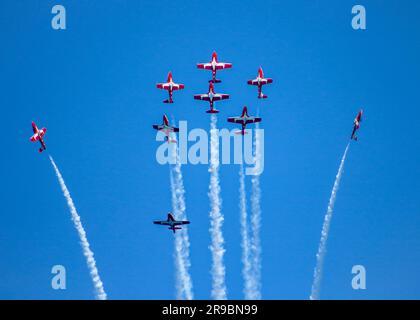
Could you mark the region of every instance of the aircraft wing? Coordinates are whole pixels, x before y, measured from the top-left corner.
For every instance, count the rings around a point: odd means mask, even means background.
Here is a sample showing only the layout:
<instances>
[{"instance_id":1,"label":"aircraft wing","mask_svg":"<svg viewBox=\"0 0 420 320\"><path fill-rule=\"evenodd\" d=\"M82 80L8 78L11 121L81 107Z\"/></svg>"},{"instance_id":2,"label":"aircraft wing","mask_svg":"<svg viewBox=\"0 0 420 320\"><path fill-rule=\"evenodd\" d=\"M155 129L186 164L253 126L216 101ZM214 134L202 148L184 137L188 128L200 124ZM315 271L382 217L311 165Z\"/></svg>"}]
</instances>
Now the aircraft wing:
<instances>
[{"instance_id":1,"label":"aircraft wing","mask_svg":"<svg viewBox=\"0 0 420 320\"><path fill-rule=\"evenodd\" d=\"M166 221L153 221L154 224L161 225L168 225L170 224Z\"/></svg>"},{"instance_id":2,"label":"aircraft wing","mask_svg":"<svg viewBox=\"0 0 420 320\"><path fill-rule=\"evenodd\" d=\"M260 84L262 85L269 84L273 82L272 78L263 78L265 79L260 79ZM252 79L254 80L249 80L246 82L250 85L258 85L258 80L256 79Z\"/></svg>"},{"instance_id":3,"label":"aircraft wing","mask_svg":"<svg viewBox=\"0 0 420 320\"><path fill-rule=\"evenodd\" d=\"M156 130L163 132L165 132L165 130L168 130L170 132L179 132L179 128L175 127L169 126L165 129L166 128L162 125L152 125L152 127Z\"/></svg>"},{"instance_id":4,"label":"aircraft wing","mask_svg":"<svg viewBox=\"0 0 420 320\"><path fill-rule=\"evenodd\" d=\"M32 124L33 132L36 133L38 132L38 129L35 123L33 121Z\"/></svg>"},{"instance_id":5,"label":"aircraft wing","mask_svg":"<svg viewBox=\"0 0 420 320\"><path fill-rule=\"evenodd\" d=\"M253 117L249 119L247 119L246 124L261 122L262 118L258 117Z\"/></svg>"},{"instance_id":6,"label":"aircraft wing","mask_svg":"<svg viewBox=\"0 0 420 320\"><path fill-rule=\"evenodd\" d=\"M168 90L170 87L168 83L159 83L155 86L159 89L161 89Z\"/></svg>"},{"instance_id":7,"label":"aircraft wing","mask_svg":"<svg viewBox=\"0 0 420 320\"><path fill-rule=\"evenodd\" d=\"M31 136L30 140L33 142L40 140L39 139L39 135L37 134L33 134L35 135Z\"/></svg>"},{"instance_id":8,"label":"aircraft wing","mask_svg":"<svg viewBox=\"0 0 420 320\"><path fill-rule=\"evenodd\" d=\"M185 85L184 87L184 84L173 84L172 89L175 90L180 90L184 89Z\"/></svg>"},{"instance_id":9,"label":"aircraft wing","mask_svg":"<svg viewBox=\"0 0 420 320\"><path fill-rule=\"evenodd\" d=\"M213 98L214 101L225 100L225 99L229 99L229 94L216 94Z\"/></svg>"},{"instance_id":10,"label":"aircraft wing","mask_svg":"<svg viewBox=\"0 0 420 320\"><path fill-rule=\"evenodd\" d=\"M211 63L199 63L198 65L197 63L197 68L200 69L210 70L212 67L211 68Z\"/></svg>"},{"instance_id":11,"label":"aircraft wing","mask_svg":"<svg viewBox=\"0 0 420 320\"><path fill-rule=\"evenodd\" d=\"M230 117L226 120L228 120L228 122L234 123L238 123L242 124L243 122L243 121L242 117Z\"/></svg>"},{"instance_id":12,"label":"aircraft wing","mask_svg":"<svg viewBox=\"0 0 420 320\"><path fill-rule=\"evenodd\" d=\"M194 95L194 99L199 100L209 101L209 97L208 94L196 94L198 95Z\"/></svg>"},{"instance_id":13,"label":"aircraft wing","mask_svg":"<svg viewBox=\"0 0 420 320\"><path fill-rule=\"evenodd\" d=\"M216 66L216 70L218 70L232 68L232 63L227 63L219 62L221 63L217 63Z\"/></svg>"},{"instance_id":14,"label":"aircraft wing","mask_svg":"<svg viewBox=\"0 0 420 320\"><path fill-rule=\"evenodd\" d=\"M178 221L174 222L175 227L176 226L179 225L183 225L190 224L190 221Z\"/></svg>"},{"instance_id":15,"label":"aircraft wing","mask_svg":"<svg viewBox=\"0 0 420 320\"><path fill-rule=\"evenodd\" d=\"M167 127L169 128L167 128L169 132L175 132L175 133L179 132L179 128L170 126Z\"/></svg>"}]
</instances>

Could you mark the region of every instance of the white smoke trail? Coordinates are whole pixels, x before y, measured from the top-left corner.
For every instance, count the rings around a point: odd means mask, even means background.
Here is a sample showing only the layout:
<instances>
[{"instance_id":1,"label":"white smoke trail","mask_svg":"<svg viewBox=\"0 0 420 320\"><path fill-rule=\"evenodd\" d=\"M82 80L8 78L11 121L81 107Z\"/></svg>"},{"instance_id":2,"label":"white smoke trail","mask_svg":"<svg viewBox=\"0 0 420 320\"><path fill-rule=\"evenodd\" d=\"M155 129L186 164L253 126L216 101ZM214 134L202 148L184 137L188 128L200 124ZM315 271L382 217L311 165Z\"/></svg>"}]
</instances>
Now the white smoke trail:
<instances>
[{"instance_id":1,"label":"white smoke trail","mask_svg":"<svg viewBox=\"0 0 420 320\"><path fill-rule=\"evenodd\" d=\"M190 245L188 231L185 227L185 229L175 234L175 257L177 269L177 300L184 300L182 299L193 300L192 280L189 271L191 264L189 251ZM176 162L176 165L170 167L171 190L172 196L172 205L176 219L181 220L187 220L185 200L185 191L183 183L183 179L177 145L174 145L173 151Z\"/></svg>"},{"instance_id":2,"label":"white smoke trail","mask_svg":"<svg viewBox=\"0 0 420 320\"><path fill-rule=\"evenodd\" d=\"M175 265L176 273L175 271L176 281L176 300L183 300L186 298L184 282L183 279L185 279L186 274L186 270L184 262L182 255L182 239L179 234L175 234L175 240L174 244L175 244L174 250ZM172 169L170 169L170 179L171 189L172 201L173 213L178 220L178 211L179 213L176 194L176 189Z\"/></svg>"},{"instance_id":3,"label":"white smoke trail","mask_svg":"<svg viewBox=\"0 0 420 320\"><path fill-rule=\"evenodd\" d=\"M327 242L329 233L330 225L333 213L334 206L339 185L343 171L345 161L348 149L350 144L348 144L346 148L342 158L340 164L333 187L330 198L322 229L320 242L317 254L317 259L316 266L314 272L314 276L310 298L312 300L318 300L320 297L320 286L322 278L325 255L326 255Z\"/></svg>"},{"instance_id":4,"label":"white smoke trail","mask_svg":"<svg viewBox=\"0 0 420 320\"><path fill-rule=\"evenodd\" d=\"M180 234L182 242L182 256L186 270L185 276L183 279L186 296L186 300L193 300L193 291L192 280L189 271L191 265L190 256L190 244L188 232L188 229L184 229ZM175 179L176 191L178 195L179 215L179 220L188 220L186 213L185 196L185 191L183 183L183 178L181 170L181 165L178 157L177 162L175 169Z\"/></svg>"},{"instance_id":5,"label":"white smoke trail","mask_svg":"<svg viewBox=\"0 0 420 320\"><path fill-rule=\"evenodd\" d=\"M184 292L185 292L183 283L182 279L185 272L185 266L182 258L181 251L182 245L180 237L175 235L175 245L174 250L175 265L176 273L175 271L176 281L176 300L184 300ZM170 167L170 176L171 196L173 211L176 219L178 214L178 210L176 194L176 188L174 183L174 179L172 170Z\"/></svg>"},{"instance_id":6,"label":"white smoke trail","mask_svg":"<svg viewBox=\"0 0 420 320\"><path fill-rule=\"evenodd\" d=\"M240 200L239 204L240 210L240 217L241 235L242 241L241 245L242 249L242 260L243 268L242 272L245 284L244 285L244 291L245 299L249 300L253 298L252 291L253 293L253 280L251 272L250 251L250 245L248 235L248 222L246 201L245 178L243 164L241 164L239 173L240 187L239 186Z\"/></svg>"},{"instance_id":7,"label":"white smoke trail","mask_svg":"<svg viewBox=\"0 0 420 320\"><path fill-rule=\"evenodd\" d=\"M210 159L210 164L209 168L210 176L209 194L210 206L210 224L211 244L210 248L212 255L212 292L211 294L213 299L218 300L226 300L227 296L225 282L225 268L223 260L225 250L224 247L224 240L222 232L222 227L224 219L221 209L222 202L220 194L219 171L219 140L217 128L217 117L212 113L211 118Z\"/></svg>"},{"instance_id":8,"label":"white smoke trail","mask_svg":"<svg viewBox=\"0 0 420 320\"><path fill-rule=\"evenodd\" d=\"M251 202L251 246L252 268L251 272L252 276L252 291L251 300L257 300L261 299L261 243L260 239L261 219L261 208L260 203L261 199L260 176L258 173L251 178L252 189ZM256 167L261 166L261 155L257 151L261 142L259 131L259 125L257 122L255 133L254 146Z\"/></svg>"},{"instance_id":9,"label":"white smoke trail","mask_svg":"<svg viewBox=\"0 0 420 320\"><path fill-rule=\"evenodd\" d=\"M101 300L106 300L107 296L104 290L103 284L100 278L93 252L90 248L88 240L79 215L74 204L70 194L66 186L63 178L52 157L49 154L49 158L54 169L57 177L71 214L72 220L77 231L80 239L80 243L83 251L83 253L86 258L87 263L95 290L95 295L96 299Z\"/></svg>"}]
</instances>

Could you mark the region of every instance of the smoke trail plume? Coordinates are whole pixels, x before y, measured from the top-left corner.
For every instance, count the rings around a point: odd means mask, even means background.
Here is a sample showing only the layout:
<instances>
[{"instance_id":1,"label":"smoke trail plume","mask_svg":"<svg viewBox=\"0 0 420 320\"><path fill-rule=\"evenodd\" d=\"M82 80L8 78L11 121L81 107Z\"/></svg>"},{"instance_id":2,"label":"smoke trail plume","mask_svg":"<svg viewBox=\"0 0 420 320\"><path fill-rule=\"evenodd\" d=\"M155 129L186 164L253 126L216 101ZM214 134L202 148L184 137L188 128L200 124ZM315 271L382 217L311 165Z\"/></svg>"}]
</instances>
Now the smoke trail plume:
<instances>
[{"instance_id":1,"label":"smoke trail plume","mask_svg":"<svg viewBox=\"0 0 420 320\"><path fill-rule=\"evenodd\" d=\"M244 291L245 299L249 300L253 298L253 278L251 273L250 250L250 245L248 235L248 222L246 202L245 178L243 164L241 164L239 173L240 187L239 186L240 200L239 204L240 210L240 217L241 235L242 241L241 245L242 249L242 260L243 268L242 272L245 284L244 285Z\"/></svg>"},{"instance_id":2,"label":"smoke trail plume","mask_svg":"<svg viewBox=\"0 0 420 320\"><path fill-rule=\"evenodd\" d=\"M345 161L348 149L350 144L348 144L346 148L342 158L340 164L333 187L330 198L322 229L320 242L317 254L317 259L316 266L314 272L314 276L310 298L312 300L318 300L320 297L320 287L322 278L324 262L325 257L326 253L327 243L332 216L337 193L343 171Z\"/></svg>"},{"instance_id":3,"label":"smoke trail plume","mask_svg":"<svg viewBox=\"0 0 420 320\"><path fill-rule=\"evenodd\" d=\"M211 128L210 149L211 147L209 172L210 172L209 198L210 202L210 224L211 244L210 248L212 255L212 267L211 271L212 275L212 298L216 300L223 300L227 299L225 280L225 268L223 260L225 250L224 247L224 240L222 232L222 227L224 218L221 209L222 202L220 194L219 171L219 142L217 128L217 118L213 113L211 116Z\"/></svg>"},{"instance_id":4,"label":"smoke trail plume","mask_svg":"<svg viewBox=\"0 0 420 320\"><path fill-rule=\"evenodd\" d=\"M182 250L182 243L180 237L175 235L175 252L174 250L175 265L176 273L175 271L176 281L176 300L183 300L185 292L183 283L182 279L185 274L185 267L181 252ZM170 169L170 180L172 201L173 213L177 219L177 210L178 210L176 194L172 169Z\"/></svg>"},{"instance_id":5,"label":"smoke trail plume","mask_svg":"<svg viewBox=\"0 0 420 320\"><path fill-rule=\"evenodd\" d=\"M72 220L77 231L80 239L80 243L83 251L83 253L86 258L87 263L95 290L95 295L96 299L101 300L106 300L107 296L104 290L103 284L100 278L93 252L90 248L86 233L84 229L79 215L74 204L70 194L66 186L63 178L52 157L50 155L49 158L54 169L57 177L71 214Z\"/></svg>"},{"instance_id":6,"label":"smoke trail plume","mask_svg":"<svg viewBox=\"0 0 420 320\"><path fill-rule=\"evenodd\" d=\"M177 300L192 300L193 298L192 282L189 270L191 264L189 252L190 243L189 240L188 231L185 227L185 229L175 234L175 262L177 269ZM173 151L176 162L176 164L170 167L171 195L172 193L172 206L176 219L183 220L187 220L185 200L185 191L183 183L183 179L177 145L174 145Z\"/></svg>"},{"instance_id":7,"label":"smoke trail plume","mask_svg":"<svg viewBox=\"0 0 420 320\"><path fill-rule=\"evenodd\" d=\"M252 291L251 299L256 300L261 299L261 243L260 239L261 219L261 208L260 203L261 199L260 178L260 174L252 176L251 181L252 186L251 205L251 238L252 276L253 280L252 281L253 286ZM261 155L257 151L261 142L259 131L259 125L257 122L254 143L256 167L261 165Z\"/></svg>"}]
</instances>

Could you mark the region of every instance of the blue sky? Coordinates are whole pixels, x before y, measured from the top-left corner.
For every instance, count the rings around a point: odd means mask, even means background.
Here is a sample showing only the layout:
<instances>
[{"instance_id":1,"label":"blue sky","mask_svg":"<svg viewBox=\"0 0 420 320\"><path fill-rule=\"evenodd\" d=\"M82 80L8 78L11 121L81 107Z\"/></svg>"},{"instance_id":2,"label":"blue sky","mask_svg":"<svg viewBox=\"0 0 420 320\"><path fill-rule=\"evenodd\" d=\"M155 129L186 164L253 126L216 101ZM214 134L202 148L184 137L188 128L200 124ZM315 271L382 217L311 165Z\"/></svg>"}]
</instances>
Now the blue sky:
<instances>
[{"instance_id":1,"label":"blue sky","mask_svg":"<svg viewBox=\"0 0 420 320\"><path fill-rule=\"evenodd\" d=\"M171 209L168 168L155 162L155 153L158 146L151 125L160 121L163 113L188 121L189 128L209 128L209 117L204 112L206 105L192 99L192 94L206 92L210 72L195 69L195 63L208 61L214 49L222 60L233 63L233 69L220 72L217 90L231 94L231 99L218 104L220 124L230 129L224 118L238 114L245 103L252 114L259 106L265 135L265 171L261 178L262 194L262 297L268 299L305 299L309 297L321 227L338 165L352 129L352 122L360 107L365 110L359 142L351 144L333 217L322 287L322 297L332 299L420 298L420 258L418 97L420 41L418 36L420 4L415 1L361 1L367 11L367 31L354 31L350 25L353 1L162 1L60 1L67 8L67 31L56 31L51 28L51 9L56 1L0 1L0 32L3 44L0 53L0 76L3 137L1 176L2 227L0 233L0 299L93 299L93 289L88 272L66 204L46 154L37 154L38 147L29 142L31 120L48 129L46 140L48 151L57 162L81 216L109 299L171 299L175 297L173 250L173 234L150 223ZM186 165L183 169L191 246L192 274L195 298L208 299L211 291L208 181L207 166ZM220 171L223 200L226 276L229 298L243 299L242 288L238 198L238 166L226 164ZM257 102L255 89L247 86L245 81L255 76L259 65L275 82L264 90L269 100ZM186 90L175 93L173 105L164 105L165 93L154 88L157 82L165 80L170 69L176 81L185 83ZM351 287L351 267L357 264L365 265L367 272L367 291L354 291ZM67 272L67 291L51 290L51 267L57 264L65 265Z\"/></svg>"}]
</instances>

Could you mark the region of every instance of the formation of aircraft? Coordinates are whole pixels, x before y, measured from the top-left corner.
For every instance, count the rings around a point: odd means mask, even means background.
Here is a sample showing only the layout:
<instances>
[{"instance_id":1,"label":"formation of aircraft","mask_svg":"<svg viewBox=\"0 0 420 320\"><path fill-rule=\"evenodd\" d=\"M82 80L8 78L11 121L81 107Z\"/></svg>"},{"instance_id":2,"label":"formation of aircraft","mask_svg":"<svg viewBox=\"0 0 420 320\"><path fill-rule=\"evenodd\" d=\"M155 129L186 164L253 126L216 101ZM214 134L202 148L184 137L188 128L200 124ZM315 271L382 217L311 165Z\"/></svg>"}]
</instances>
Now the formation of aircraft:
<instances>
[{"instance_id":1,"label":"formation of aircraft","mask_svg":"<svg viewBox=\"0 0 420 320\"><path fill-rule=\"evenodd\" d=\"M217 70L227 69L232 68L232 63L219 62L217 57L217 53L213 52L211 61L207 63L198 63L197 66L198 69L211 70L212 72L212 79L208 81L214 83L220 83L221 81L222 80L216 79L216 74Z\"/></svg>"},{"instance_id":2,"label":"formation of aircraft","mask_svg":"<svg viewBox=\"0 0 420 320\"><path fill-rule=\"evenodd\" d=\"M251 116L248 115L248 111L246 106L244 106L241 116L233 117L229 117L226 121L233 123L241 124L241 129L240 134L245 135L246 133L245 131L247 123L248 124L260 122L261 122L263 118Z\"/></svg>"},{"instance_id":3,"label":"formation of aircraft","mask_svg":"<svg viewBox=\"0 0 420 320\"><path fill-rule=\"evenodd\" d=\"M220 113L214 107L214 102L217 101L229 99L229 94L215 93L214 84L222 81L216 78L216 70L220 70L232 68L232 64L218 61L216 52L213 52L212 59L210 63L201 63L197 64L197 68L212 71L212 78L209 82L209 89L207 93L194 95L194 99L206 101L210 102L210 109L205 112L209 113ZM237 133L244 135L246 134L246 125L261 122L262 118L249 115L247 107L245 105L240 116L226 118L228 122L240 124L242 129ZM185 89L184 84L178 84L173 81L172 73L168 72L167 82L163 83L159 83L155 86L159 89L167 90L169 97L162 102L166 103L174 103L173 96L173 91ZM273 83L273 78L265 78L262 68L260 67L256 78L246 82L250 85L254 85L258 87L258 99L266 99L267 95L263 94L262 89L264 85ZM171 133L179 133L179 128L170 125L168 118L164 113L162 124L156 124L152 125L153 129L163 132L166 136L165 140L169 143L177 140L171 140ZM190 224L190 221L176 220L172 213L168 213L166 220L159 220L153 221L154 224L168 226L175 234L177 230L183 229L179 226ZM39 149L40 153L47 149L44 140L44 136L46 133L46 128L38 129L34 121L32 122L33 134L29 140L33 142L39 141L41 145ZM363 110L360 110L355 119L351 139L357 141L358 139L356 135L357 131L360 127L360 123L362 119Z\"/></svg>"},{"instance_id":4,"label":"formation of aircraft","mask_svg":"<svg viewBox=\"0 0 420 320\"><path fill-rule=\"evenodd\" d=\"M357 141L358 139L358 137L356 135L357 131L360 127L360 123L362 120L362 116L363 110L360 110L357 115L355 119L354 120L354 124L352 133L351 138L351 140L353 140Z\"/></svg>"},{"instance_id":5,"label":"formation of aircraft","mask_svg":"<svg viewBox=\"0 0 420 320\"><path fill-rule=\"evenodd\" d=\"M155 86L159 89L167 90L169 95L169 98L163 101L165 103L173 103L173 91L176 90L181 90L185 88L184 84L178 84L173 81L172 73L170 72L168 73L167 82L165 83L159 83Z\"/></svg>"},{"instance_id":6,"label":"formation of aircraft","mask_svg":"<svg viewBox=\"0 0 420 320\"><path fill-rule=\"evenodd\" d=\"M190 224L190 222L186 220L182 221L175 220L172 214L170 213L168 213L167 218L167 220L157 220L153 221L154 224L168 226L170 227L168 229L173 231L173 233L176 233L176 229L177 230L183 229L182 228L178 226L183 225Z\"/></svg>"},{"instance_id":7,"label":"formation of aircraft","mask_svg":"<svg viewBox=\"0 0 420 320\"><path fill-rule=\"evenodd\" d=\"M258 71L258 74L256 78L251 80L249 80L246 82L250 85L254 85L258 87L258 99L265 99L269 96L263 94L262 91L262 86L267 84L271 84L273 81L273 79L271 78L264 78L264 74L261 66Z\"/></svg>"},{"instance_id":8,"label":"formation of aircraft","mask_svg":"<svg viewBox=\"0 0 420 320\"><path fill-rule=\"evenodd\" d=\"M30 141L34 142L39 141L41 145L42 146L38 149L40 153L47 149L43 138L45 134L47 129L46 128L42 128L40 131L34 121L32 121L32 126L34 134L30 137Z\"/></svg>"},{"instance_id":9,"label":"formation of aircraft","mask_svg":"<svg viewBox=\"0 0 420 320\"><path fill-rule=\"evenodd\" d=\"M169 121L166 115L164 113L163 117L163 121L161 125L156 124L152 126L154 129L162 132L165 133L166 137L165 138L168 143L172 142L176 143L176 140L171 139L170 136L171 133L175 133L179 132L179 128L172 126L169 125Z\"/></svg>"},{"instance_id":10,"label":"formation of aircraft","mask_svg":"<svg viewBox=\"0 0 420 320\"><path fill-rule=\"evenodd\" d=\"M205 112L210 113L219 113L219 111L214 108L214 101L217 101L229 99L229 94L225 94L217 93L215 92L213 83L211 82L210 81L208 93L194 95L194 99L208 101L210 104L210 109Z\"/></svg>"}]
</instances>

